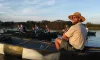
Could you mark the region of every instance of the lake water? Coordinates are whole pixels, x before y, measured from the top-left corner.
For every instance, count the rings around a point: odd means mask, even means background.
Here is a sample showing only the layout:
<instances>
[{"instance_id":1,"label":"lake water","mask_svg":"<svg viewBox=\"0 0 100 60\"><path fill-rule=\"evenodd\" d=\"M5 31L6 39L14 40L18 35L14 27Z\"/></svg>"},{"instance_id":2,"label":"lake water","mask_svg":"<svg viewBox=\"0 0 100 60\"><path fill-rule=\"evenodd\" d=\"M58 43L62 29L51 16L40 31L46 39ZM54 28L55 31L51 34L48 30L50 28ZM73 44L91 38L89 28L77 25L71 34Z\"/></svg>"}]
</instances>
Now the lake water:
<instances>
[{"instance_id":1,"label":"lake water","mask_svg":"<svg viewBox=\"0 0 100 60\"><path fill-rule=\"evenodd\" d=\"M100 47L100 39L99 41L100 37L100 30L97 31L93 30L91 31L96 32L96 36L90 36L88 37L88 41L87 45L90 46L96 47ZM0 55L0 60L9 60L9 59L12 60L20 60L22 59L18 59L14 58L16 59L11 59L11 58L12 57L8 57L6 58L2 55Z\"/></svg>"},{"instance_id":2,"label":"lake water","mask_svg":"<svg viewBox=\"0 0 100 60\"><path fill-rule=\"evenodd\" d=\"M100 47L100 30L96 31L94 32L96 32L96 36L92 36L88 37L88 44L87 45L89 46Z\"/></svg>"}]
</instances>

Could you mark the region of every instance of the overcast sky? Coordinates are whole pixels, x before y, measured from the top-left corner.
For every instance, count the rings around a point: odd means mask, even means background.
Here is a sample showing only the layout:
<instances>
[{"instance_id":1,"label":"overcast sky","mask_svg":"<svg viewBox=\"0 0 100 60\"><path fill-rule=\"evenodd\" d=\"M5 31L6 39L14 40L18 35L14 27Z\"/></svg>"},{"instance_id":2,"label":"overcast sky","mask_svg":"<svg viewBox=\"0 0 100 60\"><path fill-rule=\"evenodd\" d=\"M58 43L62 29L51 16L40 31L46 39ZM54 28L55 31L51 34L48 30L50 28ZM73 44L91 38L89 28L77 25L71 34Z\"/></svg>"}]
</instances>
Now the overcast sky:
<instances>
[{"instance_id":1,"label":"overcast sky","mask_svg":"<svg viewBox=\"0 0 100 60\"><path fill-rule=\"evenodd\" d=\"M30 20L37 21L46 20L53 21L59 19L68 21L66 20L70 20L68 18L69 15L74 13L75 12L81 12L81 13L87 20L84 22L100 23L100 0L0 0L0 20L3 21L17 21L17 22Z\"/></svg>"}]
</instances>

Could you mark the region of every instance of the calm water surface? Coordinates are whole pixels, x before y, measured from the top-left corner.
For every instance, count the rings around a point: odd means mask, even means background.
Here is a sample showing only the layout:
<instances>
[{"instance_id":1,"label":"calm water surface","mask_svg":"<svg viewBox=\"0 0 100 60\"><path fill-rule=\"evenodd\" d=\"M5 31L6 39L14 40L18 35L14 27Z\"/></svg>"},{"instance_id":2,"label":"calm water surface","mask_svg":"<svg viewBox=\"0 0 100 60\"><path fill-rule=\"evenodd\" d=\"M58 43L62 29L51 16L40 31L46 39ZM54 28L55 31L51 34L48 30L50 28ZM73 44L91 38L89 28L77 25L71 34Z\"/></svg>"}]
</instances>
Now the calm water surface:
<instances>
[{"instance_id":1,"label":"calm water surface","mask_svg":"<svg viewBox=\"0 0 100 60\"><path fill-rule=\"evenodd\" d=\"M88 44L87 45L89 46L100 47L100 30L96 31L94 32L96 32L96 36L92 36L88 37Z\"/></svg>"}]
</instances>

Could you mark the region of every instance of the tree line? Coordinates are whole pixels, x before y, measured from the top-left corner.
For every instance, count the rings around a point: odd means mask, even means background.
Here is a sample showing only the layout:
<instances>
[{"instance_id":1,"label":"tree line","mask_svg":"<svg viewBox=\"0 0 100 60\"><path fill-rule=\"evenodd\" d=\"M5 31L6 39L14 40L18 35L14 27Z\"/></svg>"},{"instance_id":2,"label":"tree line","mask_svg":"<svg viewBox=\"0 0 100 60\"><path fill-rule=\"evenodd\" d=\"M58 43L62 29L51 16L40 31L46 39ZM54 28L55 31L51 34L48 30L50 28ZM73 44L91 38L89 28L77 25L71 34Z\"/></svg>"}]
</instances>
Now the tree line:
<instances>
[{"instance_id":1,"label":"tree line","mask_svg":"<svg viewBox=\"0 0 100 60\"><path fill-rule=\"evenodd\" d=\"M46 20L38 21L33 21L29 20L25 22L16 22L10 21L4 22L0 21L0 28L14 28L18 26L19 24L23 24L27 29L32 29L33 26L37 25L39 28L44 29L45 29L45 25L49 25L47 26L52 30L60 30L64 29L66 24L70 24L69 21L60 20L50 21ZM90 29L96 30L100 30L100 24L94 24L89 22L85 24L87 25L86 26Z\"/></svg>"}]
</instances>

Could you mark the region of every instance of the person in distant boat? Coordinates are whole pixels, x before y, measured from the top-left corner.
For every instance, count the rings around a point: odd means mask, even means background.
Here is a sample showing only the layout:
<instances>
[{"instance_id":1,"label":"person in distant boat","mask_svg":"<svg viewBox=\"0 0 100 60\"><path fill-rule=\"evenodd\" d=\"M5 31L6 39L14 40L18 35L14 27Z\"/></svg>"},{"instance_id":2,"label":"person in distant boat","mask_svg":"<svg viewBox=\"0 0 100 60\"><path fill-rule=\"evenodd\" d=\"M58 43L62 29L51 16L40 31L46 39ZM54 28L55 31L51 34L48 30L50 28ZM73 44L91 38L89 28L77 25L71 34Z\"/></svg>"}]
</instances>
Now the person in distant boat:
<instances>
[{"instance_id":1,"label":"person in distant boat","mask_svg":"<svg viewBox=\"0 0 100 60\"><path fill-rule=\"evenodd\" d=\"M32 33L35 33L35 27L33 25L32 29Z\"/></svg>"},{"instance_id":2,"label":"person in distant boat","mask_svg":"<svg viewBox=\"0 0 100 60\"><path fill-rule=\"evenodd\" d=\"M21 33L25 32L23 30L23 25L21 23L19 27L18 25L19 31Z\"/></svg>"},{"instance_id":3,"label":"person in distant boat","mask_svg":"<svg viewBox=\"0 0 100 60\"><path fill-rule=\"evenodd\" d=\"M68 31L69 28L67 24L65 27L66 28L62 30L64 33Z\"/></svg>"},{"instance_id":4,"label":"person in distant boat","mask_svg":"<svg viewBox=\"0 0 100 60\"><path fill-rule=\"evenodd\" d=\"M63 33L67 32L69 28L73 25L71 21L68 21L66 25L65 24L65 29L61 30L63 31Z\"/></svg>"},{"instance_id":5,"label":"person in distant boat","mask_svg":"<svg viewBox=\"0 0 100 60\"><path fill-rule=\"evenodd\" d=\"M36 24L35 26L35 33L38 33L40 29L39 28Z\"/></svg>"},{"instance_id":6,"label":"person in distant boat","mask_svg":"<svg viewBox=\"0 0 100 60\"><path fill-rule=\"evenodd\" d=\"M23 32L27 32L27 30L25 26L23 26Z\"/></svg>"},{"instance_id":7,"label":"person in distant boat","mask_svg":"<svg viewBox=\"0 0 100 60\"><path fill-rule=\"evenodd\" d=\"M50 31L50 30L48 26L48 25L45 26L45 30L48 34Z\"/></svg>"},{"instance_id":8,"label":"person in distant boat","mask_svg":"<svg viewBox=\"0 0 100 60\"><path fill-rule=\"evenodd\" d=\"M20 33L25 33L26 31L26 27L21 24L20 23L20 27L19 25L18 27Z\"/></svg>"},{"instance_id":9,"label":"person in distant boat","mask_svg":"<svg viewBox=\"0 0 100 60\"><path fill-rule=\"evenodd\" d=\"M83 50L87 39L87 32L85 26L81 23L85 21L85 19L82 15L81 17L81 13L77 12L76 11L73 15L69 15L68 17L72 22L73 25L70 27L68 31L63 34L62 39L58 38L56 38L55 43L56 48L59 52L60 49L63 49L69 51L74 51L81 50L79 51Z\"/></svg>"},{"instance_id":10,"label":"person in distant boat","mask_svg":"<svg viewBox=\"0 0 100 60\"><path fill-rule=\"evenodd\" d=\"M32 29L34 32L35 29L33 25Z\"/></svg>"},{"instance_id":11,"label":"person in distant boat","mask_svg":"<svg viewBox=\"0 0 100 60\"><path fill-rule=\"evenodd\" d=\"M86 24L85 26L86 26L87 33L88 32L88 28Z\"/></svg>"},{"instance_id":12,"label":"person in distant boat","mask_svg":"<svg viewBox=\"0 0 100 60\"><path fill-rule=\"evenodd\" d=\"M39 28L36 24L35 26L35 30L39 30Z\"/></svg>"},{"instance_id":13,"label":"person in distant boat","mask_svg":"<svg viewBox=\"0 0 100 60\"><path fill-rule=\"evenodd\" d=\"M46 37L48 37L48 39L46 40L51 41L51 37L50 30L48 26L49 25L45 25L45 29Z\"/></svg>"}]
</instances>

